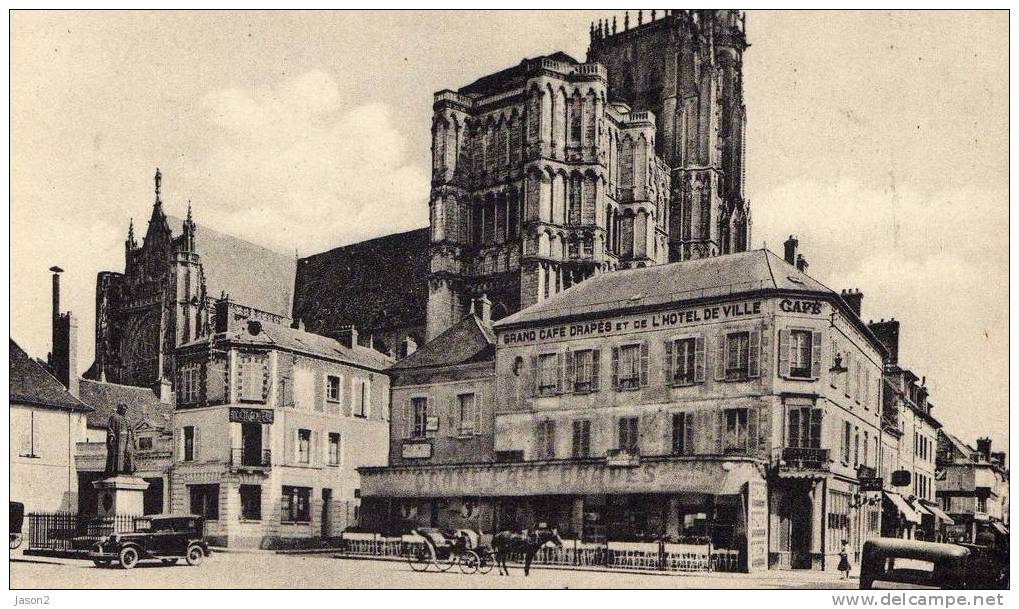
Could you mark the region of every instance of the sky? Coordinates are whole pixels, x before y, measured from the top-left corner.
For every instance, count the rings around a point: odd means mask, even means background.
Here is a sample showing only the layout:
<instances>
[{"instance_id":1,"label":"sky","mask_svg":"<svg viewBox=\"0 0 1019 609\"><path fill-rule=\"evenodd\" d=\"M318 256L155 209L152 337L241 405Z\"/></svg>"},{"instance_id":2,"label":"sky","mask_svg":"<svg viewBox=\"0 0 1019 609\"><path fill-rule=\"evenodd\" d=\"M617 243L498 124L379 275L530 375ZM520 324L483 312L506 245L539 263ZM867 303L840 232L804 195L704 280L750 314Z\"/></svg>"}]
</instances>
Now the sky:
<instances>
[{"instance_id":1,"label":"sky","mask_svg":"<svg viewBox=\"0 0 1019 609\"><path fill-rule=\"evenodd\" d=\"M141 235L151 213L153 172L162 170L164 208L182 218L190 201L197 222L284 253L304 256L368 238L427 225L432 94L557 49L584 60L591 20L618 15L608 11L195 13L163 12L14 12L11 17L11 336L32 354L43 358L50 347L50 265L64 267L62 304L79 319L80 370L93 360L95 273L123 269L124 241L130 217ZM937 419L966 442L990 434L996 450L1008 448L1008 14L1004 12L749 12L743 82L748 116L746 190L752 206L752 245L780 252L786 236L796 234L813 276L833 289L857 288L864 292L863 319L897 318L902 324L900 363L926 378Z\"/></svg>"}]
</instances>

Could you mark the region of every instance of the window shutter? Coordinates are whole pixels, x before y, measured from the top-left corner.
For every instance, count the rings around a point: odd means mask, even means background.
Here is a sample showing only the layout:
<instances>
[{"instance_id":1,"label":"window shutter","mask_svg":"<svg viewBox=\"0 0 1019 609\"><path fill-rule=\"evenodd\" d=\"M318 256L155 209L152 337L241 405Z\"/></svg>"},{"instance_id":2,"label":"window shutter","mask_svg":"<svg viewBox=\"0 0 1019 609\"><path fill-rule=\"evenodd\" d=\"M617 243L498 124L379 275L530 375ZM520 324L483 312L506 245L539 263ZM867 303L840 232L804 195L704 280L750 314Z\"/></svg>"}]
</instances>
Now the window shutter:
<instances>
[{"instance_id":1,"label":"window shutter","mask_svg":"<svg viewBox=\"0 0 1019 609\"><path fill-rule=\"evenodd\" d=\"M715 413L715 418L716 422L714 426L715 431L714 454L723 454L723 447L725 434L726 412L725 410L720 410Z\"/></svg>"},{"instance_id":2,"label":"window shutter","mask_svg":"<svg viewBox=\"0 0 1019 609\"><path fill-rule=\"evenodd\" d=\"M649 358L649 345L647 341L641 343L640 348L640 387L648 387Z\"/></svg>"},{"instance_id":3,"label":"window shutter","mask_svg":"<svg viewBox=\"0 0 1019 609\"><path fill-rule=\"evenodd\" d=\"M405 404L404 410L405 414L404 419L404 437L406 438L411 437L412 433L414 416L414 409L413 398Z\"/></svg>"},{"instance_id":4,"label":"window shutter","mask_svg":"<svg viewBox=\"0 0 1019 609\"><path fill-rule=\"evenodd\" d=\"M748 440L747 445L750 453L756 453L758 449L759 419L760 409L756 408L749 408L747 416L747 432Z\"/></svg>"},{"instance_id":5,"label":"window shutter","mask_svg":"<svg viewBox=\"0 0 1019 609\"><path fill-rule=\"evenodd\" d=\"M705 341L703 336L699 335L695 338L695 382L702 383L705 381Z\"/></svg>"},{"instance_id":6,"label":"window shutter","mask_svg":"<svg viewBox=\"0 0 1019 609\"><path fill-rule=\"evenodd\" d=\"M617 390L618 387L618 367L619 351L618 347L612 347L611 372L611 377L612 387Z\"/></svg>"},{"instance_id":7,"label":"window shutter","mask_svg":"<svg viewBox=\"0 0 1019 609\"><path fill-rule=\"evenodd\" d=\"M822 334L819 330L812 333L812 338L811 377L819 380L821 372L822 346Z\"/></svg>"},{"instance_id":8,"label":"window shutter","mask_svg":"<svg viewBox=\"0 0 1019 609\"><path fill-rule=\"evenodd\" d=\"M427 437L433 437L441 431L441 416L436 410L433 398L429 396L426 399L426 409L424 425L426 430L424 435ZM427 431L428 425L428 419L432 416L437 416L437 421L439 429L431 432Z\"/></svg>"},{"instance_id":9,"label":"window shutter","mask_svg":"<svg viewBox=\"0 0 1019 609\"><path fill-rule=\"evenodd\" d=\"M299 429L293 429L289 435L291 440L291 462L295 464L299 463L299 448L298 450L299 442Z\"/></svg>"},{"instance_id":10,"label":"window shutter","mask_svg":"<svg viewBox=\"0 0 1019 609\"><path fill-rule=\"evenodd\" d=\"M854 373L852 353L847 351L844 359L845 359L844 365L846 369L846 380L844 392L845 396L852 397L853 393L852 387L855 381L853 375Z\"/></svg>"},{"instance_id":11,"label":"window shutter","mask_svg":"<svg viewBox=\"0 0 1019 609\"><path fill-rule=\"evenodd\" d=\"M198 426L194 426L193 437L193 461L200 461L200 429Z\"/></svg>"},{"instance_id":12,"label":"window shutter","mask_svg":"<svg viewBox=\"0 0 1019 609\"><path fill-rule=\"evenodd\" d=\"M673 384L674 374L674 365L673 342L671 339L664 341L664 359L665 383L667 386Z\"/></svg>"},{"instance_id":13,"label":"window shutter","mask_svg":"<svg viewBox=\"0 0 1019 609\"><path fill-rule=\"evenodd\" d=\"M752 330L749 334L748 363L748 376L752 378L760 377L760 363L761 341L761 330L759 329Z\"/></svg>"},{"instance_id":14,"label":"window shutter","mask_svg":"<svg viewBox=\"0 0 1019 609\"><path fill-rule=\"evenodd\" d=\"M529 395L533 397L538 395L538 383L540 382L538 372L538 359L537 355L532 355L531 357L528 382L530 394Z\"/></svg>"},{"instance_id":15,"label":"window shutter","mask_svg":"<svg viewBox=\"0 0 1019 609\"><path fill-rule=\"evenodd\" d=\"M462 428L461 414L459 411L459 400L458 396L454 395L448 399L448 417L447 415L448 426L447 437L454 437L458 435L460 428Z\"/></svg>"},{"instance_id":16,"label":"window shutter","mask_svg":"<svg viewBox=\"0 0 1019 609\"><path fill-rule=\"evenodd\" d=\"M600 389L600 349L593 349L592 354L591 386L592 391L596 391Z\"/></svg>"},{"instance_id":17,"label":"window shutter","mask_svg":"<svg viewBox=\"0 0 1019 609\"><path fill-rule=\"evenodd\" d=\"M364 415L366 418L370 418L372 410L371 391L372 384L370 380L365 380L362 385L363 389Z\"/></svg>"},{"instance_id":18,"label":"window shutter","mask_svg":"<svg viewBox=\"0 0 1019 609\"><path fill-rule=\"evenodd\" d=\"M778 333L779 337L779 375L784 378L790 377L790 349L791 333L787 330L780 329Z\"/></svg>"},{"instance_id":19,"label":"window shutter","mask_svg":"<svg viewBox=\"0 0 1019 609\"><path fill-rule=\"evenodd\" d=\"M567 350L565 353L566 369L565 387L564 391L567 393L571 393L574 391L574 387L576 375L576 363L574 355L572 351Z\"/></svg>"},{"instance_id":20,"label":"window shutter","mask_svg":"<svg viewBox=\"0 0 1019 609\"><path fill-rule=\"evenodd\" d=\"M716 381L725 381L725 353L726 339L724 333L719 333L716 338L715 378Z\"/></svg>"},{"instance_id":21,"label":"window shutter","mask_svg":"<svg viewBox=\"0 0 1019 609\"><path fill-rule=\"evenodd\" d=\"M474 435L480 435L481 433L483 398L483 394L479 392L475 394L474 411L475 420L474 427Z\"/></svg>"},{"instance_id":22,"label":"window shutter","mask_svg":"<svg viewBox=\"0 0 1019 609\"><path fill-rule=\"evenodd\" d=\"M798 408L789 409L788 418L787 444L791 447L799 447L804 446L800 437L801 424L800 417L802 410Z\"/></svg>"},{"instance_id":23,"label":"window shutter","mask_svg":"<svg viewBox=\"0 0 1019 609\"><path fill-rule=\"evenodd\" d=\"M564 388L563 369L563 364L564 354L560 352L556 354L556 389L557 393L562 393Z\"/></svg>"},{"instance_id":24,"label":"window shutter","mask_svg":"<svg viewBox=\"0 0 1019 609\"><path fill-rule=\"evenodd\" d=\"M810 446L814 448L819 448L821 444L822 409L812 409L810 412L811 417L810 424Z\"/></svg>"}]
</instances>

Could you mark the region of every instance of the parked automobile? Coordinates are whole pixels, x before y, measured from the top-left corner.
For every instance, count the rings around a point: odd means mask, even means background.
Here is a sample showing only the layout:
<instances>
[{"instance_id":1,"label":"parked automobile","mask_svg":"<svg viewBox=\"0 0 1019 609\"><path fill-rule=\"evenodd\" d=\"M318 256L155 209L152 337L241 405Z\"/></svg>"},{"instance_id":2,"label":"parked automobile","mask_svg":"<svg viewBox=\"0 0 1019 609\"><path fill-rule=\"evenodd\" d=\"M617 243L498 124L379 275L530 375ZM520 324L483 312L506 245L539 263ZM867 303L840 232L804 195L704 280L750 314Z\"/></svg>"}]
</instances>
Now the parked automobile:
<instances>
[{"instance_id":1,"label":"parked automobile","mask_svg":"<svg viewBox=\"0 0 1019 609\"><path fill-rule=\"evenodd\" d=\"M134 567L142 560L159 560L165 565L175 565L182 557L189 565L198 566L211 552L204 538L204 520L201 516L169 514L149 517L149 529L132 533L117 533L95 545L88 555L97 567L106 567L117 561L122 568L129 569Z\"/></svg>"},{"instance_id":2,"label":"parked automobile","mask_svg":"<svg viewBox=\"0 0 1019 609\"><path fill-rule=\"evenodd\" d=\"M23 537L22 533L24 516L24 504L19 502L10 501L9 525L10 545L11 550L16 549L21 545Z\"/></svg>"},{"instance_id":3,"label":"parked automobile","mask_svg":"<svg viewBox=\"0 0 1019 609\"><path fill-rule=\"evenodd\" d=\"M863 549L859 585L861 589L872 589L875 584L891 587L902 584L912 587L959 589L971 587L970 582L970 550L960 545L888 538L866 540Z\"/></svg>"}]
</instances>

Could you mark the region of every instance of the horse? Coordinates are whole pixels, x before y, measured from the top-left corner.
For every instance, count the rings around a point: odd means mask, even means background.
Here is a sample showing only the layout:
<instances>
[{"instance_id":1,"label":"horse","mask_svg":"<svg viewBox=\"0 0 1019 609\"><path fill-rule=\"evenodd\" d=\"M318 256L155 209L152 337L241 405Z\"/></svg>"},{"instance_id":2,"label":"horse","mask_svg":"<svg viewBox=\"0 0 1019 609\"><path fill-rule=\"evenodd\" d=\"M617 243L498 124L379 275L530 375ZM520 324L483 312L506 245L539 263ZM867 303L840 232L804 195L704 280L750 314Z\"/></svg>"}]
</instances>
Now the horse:
<instances>
[{"instance_id":1,"label":"horse","mask_svg":"<svg viewBox=\"0 0 1019 609\"><path fill-rule=\"evenodd\" d=\"M529 575L530 566L537 551L548 543L552 543L557 547L561 548L563 544L556 529L540 528L525 534L508 531L503 531L494 535L492 539L492 548L495 553L495 559L501 575L509 575L507 560L511 553L524 553L524 568L525 576Z\"/></svg>"}]
</instances>

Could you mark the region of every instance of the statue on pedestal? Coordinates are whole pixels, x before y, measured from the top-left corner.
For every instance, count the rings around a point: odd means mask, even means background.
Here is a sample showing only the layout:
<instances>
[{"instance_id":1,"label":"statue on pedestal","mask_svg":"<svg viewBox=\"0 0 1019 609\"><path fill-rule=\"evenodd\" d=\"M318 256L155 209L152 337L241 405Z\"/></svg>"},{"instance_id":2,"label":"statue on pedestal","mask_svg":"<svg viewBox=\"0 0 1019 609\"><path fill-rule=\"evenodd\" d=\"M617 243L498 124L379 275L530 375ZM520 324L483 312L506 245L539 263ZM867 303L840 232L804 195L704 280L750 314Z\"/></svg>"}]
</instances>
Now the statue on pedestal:
<instances>
[{"instance_id":1,"label":"statue on pedestal","mask_svg":"<svg viewBox=\"0 0 1019 609\"><path fill-rule=\"evenodd\" d=\"M108 423L106 443L107 447L107 457L105 471L106 476L116 476L120 474L133 474L135 470L133 460L133 433L126 416L127 406L122 403L117 406L115 413L111 415Z\"/></svg>"}]
</instances>

